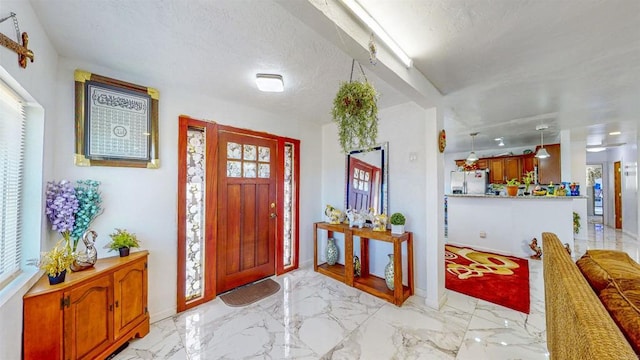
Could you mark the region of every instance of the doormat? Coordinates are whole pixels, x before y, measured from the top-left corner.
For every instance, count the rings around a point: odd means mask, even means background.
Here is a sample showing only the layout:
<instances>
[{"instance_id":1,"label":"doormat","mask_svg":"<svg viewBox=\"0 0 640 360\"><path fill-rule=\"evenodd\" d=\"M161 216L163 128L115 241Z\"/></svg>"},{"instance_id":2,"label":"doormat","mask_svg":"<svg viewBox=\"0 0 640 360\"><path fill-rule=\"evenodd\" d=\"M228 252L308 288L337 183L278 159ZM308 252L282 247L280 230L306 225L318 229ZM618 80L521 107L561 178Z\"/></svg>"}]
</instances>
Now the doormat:
<instances>
[{"instance_id":1,"label":"doormat","mask_svg":"<svg viewBox=\"0 0 640 360\"><path fill-rule=\"evenodd\" d=\"M263 299L278 292L280 288L280 285L272 279L268 279L243 286L230 291L220 296L224 303L233 307L242 307Z\"/></svg>"},{"instance_id":2,"label":"doormat","mask_svg":"<svg viewBox=\"0 0 640 360\"><path fill-rule=\"evenodd\" d=\"M520 258L480 251L469 248L446 244L445 249L445 288L513 309L528 314L530 310L530 294L528 260Z\"/></svg>"}]
</instances>

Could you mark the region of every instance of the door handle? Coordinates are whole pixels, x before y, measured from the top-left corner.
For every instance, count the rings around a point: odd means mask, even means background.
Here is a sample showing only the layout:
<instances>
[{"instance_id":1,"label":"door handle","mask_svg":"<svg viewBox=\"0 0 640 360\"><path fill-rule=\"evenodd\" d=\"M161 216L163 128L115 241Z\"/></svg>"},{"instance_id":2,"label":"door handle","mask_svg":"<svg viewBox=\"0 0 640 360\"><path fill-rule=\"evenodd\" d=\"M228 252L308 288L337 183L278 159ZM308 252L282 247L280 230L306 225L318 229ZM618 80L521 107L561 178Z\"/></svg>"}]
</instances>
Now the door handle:
<instances>
[{"instance_id":1,"label":"door handle","mask_svg":"<svg viewBox=\"0 0 640 360\"><path fill-rule=\"evenodd\" d=\"M270 218L273 219L277 217L277 214L275 213L270 213Z\"/></svg>"}]
</instances>

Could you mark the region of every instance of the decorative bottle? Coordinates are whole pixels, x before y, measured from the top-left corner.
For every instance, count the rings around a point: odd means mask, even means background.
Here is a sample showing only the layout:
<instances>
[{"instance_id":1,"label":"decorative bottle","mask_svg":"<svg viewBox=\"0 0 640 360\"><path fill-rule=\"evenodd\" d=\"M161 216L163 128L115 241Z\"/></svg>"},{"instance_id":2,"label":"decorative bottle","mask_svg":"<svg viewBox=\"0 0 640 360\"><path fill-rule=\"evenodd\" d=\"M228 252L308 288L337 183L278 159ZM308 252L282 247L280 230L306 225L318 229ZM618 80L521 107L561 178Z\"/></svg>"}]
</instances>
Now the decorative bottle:
<instances>
[{"instance_id":1,"label":"decorative bottle","mask_svg":"<svg viewBox=\"0 0 640 360\"><path fill-rule=\"evenodd\" d=\"M385 281L386 285L389 289L393 291L395 289L395 285L394 280L395 282L394 269L394 254L388 254L389 260L389 261L385 268Z\"/></svg>"},{"instance_id":2,"label":"decorative bottle","mask_svg":"<svg viewBox=\"0 0 640 360\"><path fill-rule=\"evenodd\" d=\"M338 249L335 243L335 239L333 238L328 238L327 242L326 253L326 261L328 265L335 265L337 261L338 257Z\"/></svg>"}]
</instances>

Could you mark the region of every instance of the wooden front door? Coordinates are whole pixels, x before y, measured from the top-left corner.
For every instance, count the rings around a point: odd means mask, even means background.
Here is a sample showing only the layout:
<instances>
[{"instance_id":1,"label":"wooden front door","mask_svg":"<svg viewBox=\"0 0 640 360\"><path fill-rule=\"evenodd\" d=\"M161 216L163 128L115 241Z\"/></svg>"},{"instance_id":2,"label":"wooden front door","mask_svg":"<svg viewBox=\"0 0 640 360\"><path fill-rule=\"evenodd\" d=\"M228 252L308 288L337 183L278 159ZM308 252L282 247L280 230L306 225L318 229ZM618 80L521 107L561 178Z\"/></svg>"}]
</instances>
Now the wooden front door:
<instances>
[{"instance_id":1,"label":"wooden front door","mask_svg":"<svg viewBox=\"0 0 640 360\"><path fill-rule=\"evenodd\" d=\"M379 168L355 158L350 159L349 180L350 194L348 207L357 210L363 210L367 211L370 208L379 200L374 198L374 193L377 194L379 192L373 192L372 189L377 189L380 179L381 170Z\"/></svg>"},{"instance_id":2,"label":"wooden front door","mask_svg":"<svg viewBox=\"0 0 640 360\"><path fill-rule=\"evenodd\" d=\"M217 266L216 277L216 293L218 294L275 274L275 246L277 205L276 200L276 157L277 140L270 138L244 134L220 128L218 135L218 200L217 204L218 222L216 253Z\"/></svg>"},{"instance_id":3,"label":"wooden front door","mask_svg":"<svg viewBox=\"0 0 640 360\"><path fill-rule=\"evenodd\" d=\"M615 196L614 194L615 210L615 229L622 229L622 207L621 184L621 164L618 160L618 162L614 162L614 188Z\"/></svg>"}]
</instances>

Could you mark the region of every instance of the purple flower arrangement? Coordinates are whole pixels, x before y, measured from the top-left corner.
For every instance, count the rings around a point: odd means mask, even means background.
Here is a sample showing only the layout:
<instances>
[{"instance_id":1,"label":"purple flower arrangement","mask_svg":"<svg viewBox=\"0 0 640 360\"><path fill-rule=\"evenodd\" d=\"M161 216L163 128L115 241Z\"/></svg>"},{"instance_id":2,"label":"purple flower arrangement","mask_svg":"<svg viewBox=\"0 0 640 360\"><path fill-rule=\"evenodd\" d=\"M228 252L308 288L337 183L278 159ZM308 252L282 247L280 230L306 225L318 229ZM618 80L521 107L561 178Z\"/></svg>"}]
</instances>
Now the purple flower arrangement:
<instances>
[{"instance_id":1,"label":"purple flower arrangement","mask_svg":"<svg viewBox=\"0 0 640 360\"><path fill-rule=\"evenodd\" d=\"M102 203L101 195L98 189L100 182L92 180L78 180L78 186L74 187L70 181L66 180L62 180L59 182L52 181L47 183L46 192L46 204L45 213L52 226L52 230L59 232L68 242L70 238L73 238L73 251L75 251L78 242L93 220L102 213L101 203Z\"/></svg>"}]
</instances>

